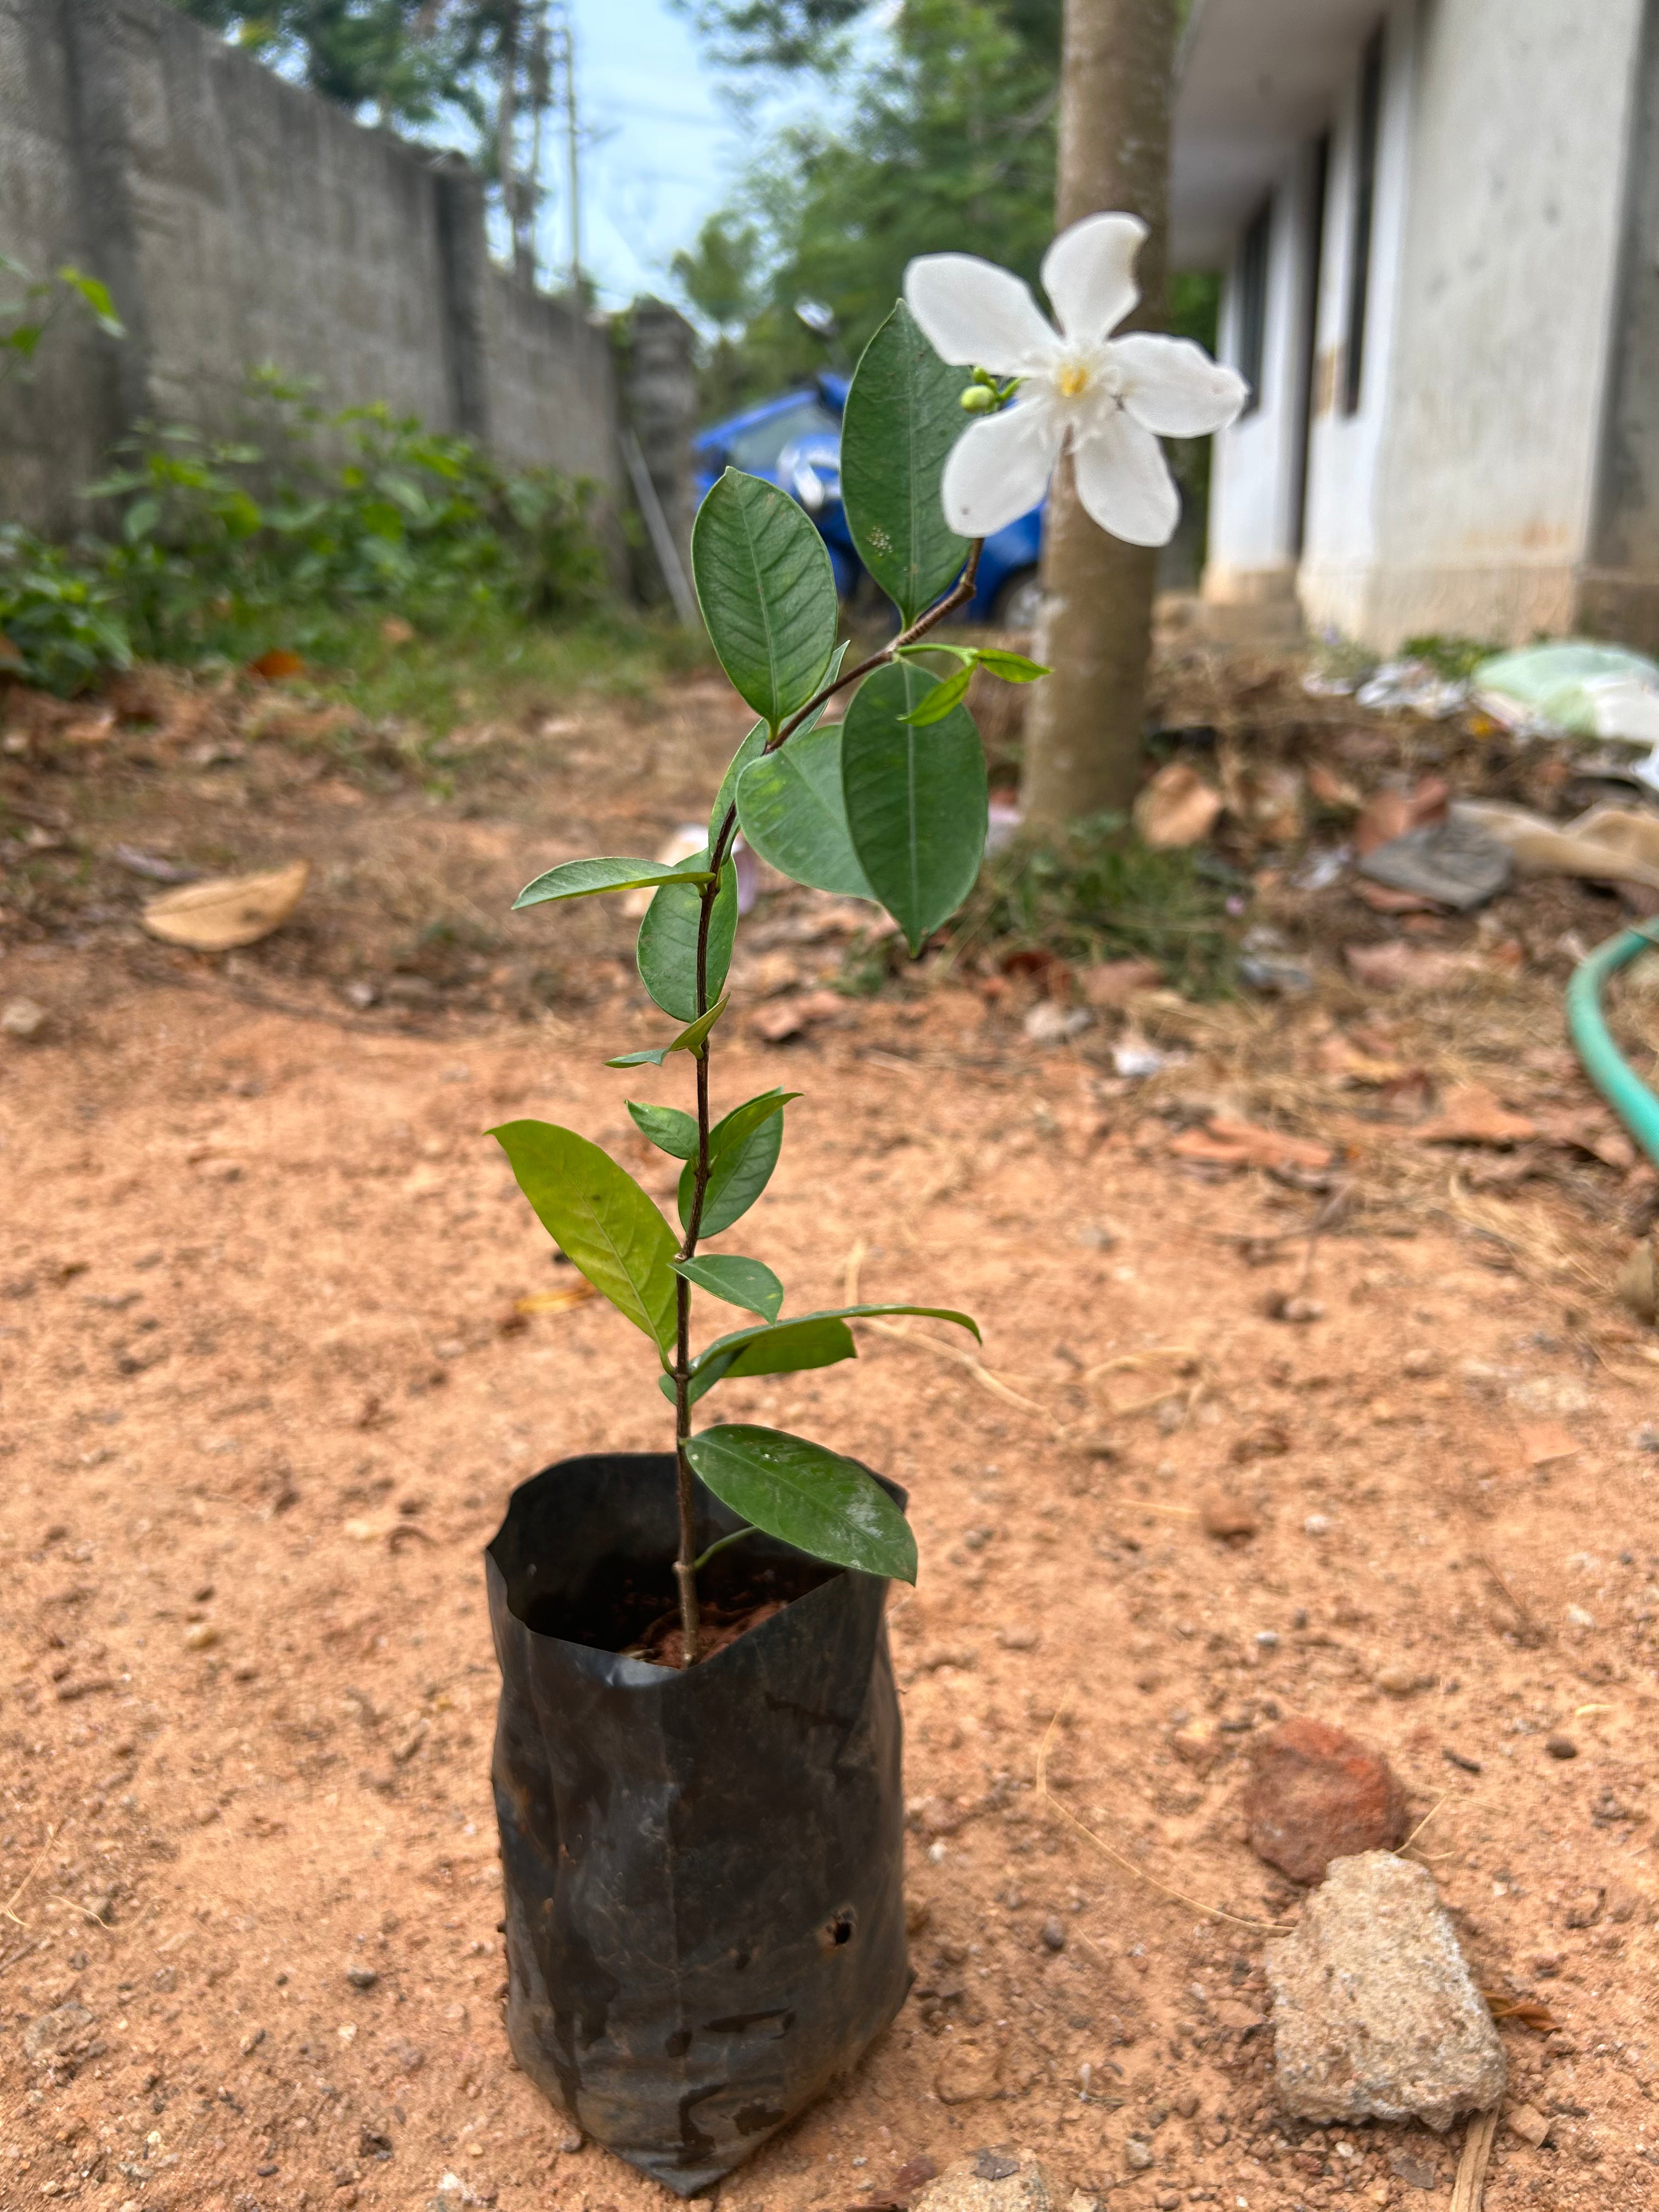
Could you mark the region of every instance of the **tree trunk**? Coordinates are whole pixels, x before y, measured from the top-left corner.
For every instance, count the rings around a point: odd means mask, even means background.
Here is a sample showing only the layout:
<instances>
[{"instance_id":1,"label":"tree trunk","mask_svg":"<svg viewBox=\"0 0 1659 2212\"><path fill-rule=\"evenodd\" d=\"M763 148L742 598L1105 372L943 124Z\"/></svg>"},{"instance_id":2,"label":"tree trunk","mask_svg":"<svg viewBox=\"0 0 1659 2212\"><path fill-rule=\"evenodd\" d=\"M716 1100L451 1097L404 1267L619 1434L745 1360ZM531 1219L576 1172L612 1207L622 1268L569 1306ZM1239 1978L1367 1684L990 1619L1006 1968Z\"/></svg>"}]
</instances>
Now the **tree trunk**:
<instances>
[{"instance_id":1,"label":"tree trunk","mask_svg":"<svg viewBox=\"0 0 1659 2212\"><path fill-rule=\"evenodd\" d=\"M1053 835L1076 819L1108 811L1126 811L1138 786L1157 550L1128 545L1101 531L1078 503L1068 457L1058 470L1050 491L1042 566L1044 598L1036 651L1054 672L1034 689L1027 719L1023 798L1026 824L1040 834ZM1113 210L1136 213L1150 226L1136 268L1143 299L1127 326L1162 328L1165 307L1170 118L1176 0L1066 0L1056 216L1060 229L1091 213Z\"/></svg>"}]
</instances>

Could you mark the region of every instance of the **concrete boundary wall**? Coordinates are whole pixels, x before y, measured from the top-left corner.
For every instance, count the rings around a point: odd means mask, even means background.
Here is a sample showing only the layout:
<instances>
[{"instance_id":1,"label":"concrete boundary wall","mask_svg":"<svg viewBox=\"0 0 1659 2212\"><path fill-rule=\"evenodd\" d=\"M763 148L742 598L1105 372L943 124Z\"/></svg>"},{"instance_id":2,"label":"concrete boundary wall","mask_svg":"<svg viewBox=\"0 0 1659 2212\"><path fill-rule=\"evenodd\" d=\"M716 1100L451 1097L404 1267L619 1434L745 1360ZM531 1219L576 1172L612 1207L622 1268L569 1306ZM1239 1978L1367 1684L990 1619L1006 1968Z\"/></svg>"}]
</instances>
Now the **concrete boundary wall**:
<instances>
[{"instance_id":1,"label":"concrete boundary wall","mask_svg":"<svg viewBox=\"0 0 1659 2212\"><path fill-rule=\"evenodd\" d=\"M318 400L331 409L380 400L438 428L473 435L507 466L549 466L598 481L615 500L619 481L614 377L607 337L564 302L526 289L489 258L481 184L467 166L359 125L327 101L279 78L160 0L0 0L0 248L41 274L72 260L107 283L129 333L125 343L105 339L82 315L64 314L47 337L32 383L0 387L0 516L61 536L86 521L76 492L94 474L114 440L147 417L224 432L238 425L245 370L264 362L316 382Z\"/></svg>"}]
</instances>

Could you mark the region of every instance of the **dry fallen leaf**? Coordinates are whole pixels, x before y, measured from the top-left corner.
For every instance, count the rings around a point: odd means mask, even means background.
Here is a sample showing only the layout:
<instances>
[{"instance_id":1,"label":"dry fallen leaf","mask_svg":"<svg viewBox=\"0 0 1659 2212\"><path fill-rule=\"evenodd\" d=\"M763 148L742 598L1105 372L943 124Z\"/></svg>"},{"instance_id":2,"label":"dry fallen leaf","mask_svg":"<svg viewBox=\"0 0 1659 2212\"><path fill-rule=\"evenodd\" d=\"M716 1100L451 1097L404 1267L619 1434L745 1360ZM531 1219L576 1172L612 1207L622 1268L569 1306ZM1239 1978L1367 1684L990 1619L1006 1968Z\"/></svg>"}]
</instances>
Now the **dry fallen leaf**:
<instances>
[{"instance_id":1,"label":"dry fallen leaf","mask_svg":"<svg viewBox=\"0 0 1659 2212\"><path fill-rule=\"evenodd\" d=\"M1407 989L1422 990L1443 988L1462 976L1479 970L1479 963L1462 954L1395 941L1374 945L1349 945L1343 948L1343 957L1356 981L1368 988L1382 990Z\"/></svg>"},{"instance_id":2,"label":"dry fallen leaf","mask_svg":"<svg viewBox=\"0 0 1659 2212\"><path fill-rule=\"evenodd\" d=\"M1171 1139L1167 1148L1172 1156L1204 1164L1279 1169L1291 1167L1318 1170L1329 1167L1334 1156L1329 1146L1220 1116L1212 1116L1202 1130L1188 1129Z\"/></svg>"},{"instance_id":3,"label":"dry fallen leaf","mask_svg":"<svg viewBox=\"0 0 1659 2212\"><path fill-rule=\"evenodd\" d=\"M1522 1427L1517 1433L1522 1454L1528 1466L1535 1468L1576 1455L1581 1447L1565 1425L1558 1422L1544 1422Z\"/></svg>"},{"instance_id":4,"label":"dry fallen leaf","mask_svg":"<svg viewBox=\"0 0 1659 2212\"><path fill-rule=\"evenodd\" d=\"M142 911L143 925L151 935L167 942L207 951L230 950L255 943L277 929L295 910L309 879L309 862L301 860L286 868L244 876L207 878L150 901Z\"/></svg>"},{"instance_id":5,"label":"dry fallen leaf","mask_svg":"<svg viewBox=\"0 0 1659 2212\"><path fill-rule=\"evenodd\" d=\"M247 663L248 672L273 682L296 676L303 672L305 665L301 657L290 649L271 648Z\"/></svg>"},{"instance_id":6,"label":"dry fallen leaf","mask_svg":"<svg viewBox=\"0 0 1659 2212\"><path fill-rule=\"evenodd\" d=\"M526 1295L514 1301L514 1313L521 1316L564 1312L585 1304L597 1294L592 1282L580 1278L576 1282L551 1290Z\"/></svg>"},{"instance_id":7,"label":"dry fallen leaf","mask_svg":"<svg viewBox=\"0 0 1659 2212\"><path fill-rule=\"evenodd\" d=\"M1505 1106L1489 1088L1479 1084L1451 1087L1445 1096L1439 1113L1420 1122L1407 1133L1416 1141L1425 1143L1469 1143L1504 1146L1527 1141L1539 1134L1535 1122Z\"/></svg>"},{"instance_id":8,"label":"dry fallen leaf","mask_svg":"<svg viewBox=\"0 0 1659 2212\"><path fill-rule=\"evenodd\" d=\"M1208 835L1223 807L1223 798L1191 765L1176 760L1165 764L1145 786L1133 805L1134 825L1146 846L1161 848L1185 848L1200 842Z\"/></svg>"}]
</instances>

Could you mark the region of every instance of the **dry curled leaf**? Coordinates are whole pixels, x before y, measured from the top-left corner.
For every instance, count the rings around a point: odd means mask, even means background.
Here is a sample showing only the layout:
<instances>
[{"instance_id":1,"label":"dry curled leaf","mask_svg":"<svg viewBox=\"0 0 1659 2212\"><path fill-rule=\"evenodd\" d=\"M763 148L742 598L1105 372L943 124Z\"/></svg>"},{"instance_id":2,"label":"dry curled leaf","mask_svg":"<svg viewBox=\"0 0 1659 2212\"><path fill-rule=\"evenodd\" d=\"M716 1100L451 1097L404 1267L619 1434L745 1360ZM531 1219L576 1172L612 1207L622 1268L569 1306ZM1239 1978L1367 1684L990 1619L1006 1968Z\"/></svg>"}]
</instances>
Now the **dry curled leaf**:
<instances>
[{"instance_id":1,"label":"dry curled leaf","mask_svg":"<svg viewBox=\"0 0 1659 2212\"><path fill-rule=\"evenodd\" d=\"M239 877L214 878L191 884L149 902L142 912L143 925L150 934L167 942L204 951L225 951L248 945L273 933L291 915L303 894L310 872L309 862L301 860L286 868Z\"/></svg>"}]
</instances>

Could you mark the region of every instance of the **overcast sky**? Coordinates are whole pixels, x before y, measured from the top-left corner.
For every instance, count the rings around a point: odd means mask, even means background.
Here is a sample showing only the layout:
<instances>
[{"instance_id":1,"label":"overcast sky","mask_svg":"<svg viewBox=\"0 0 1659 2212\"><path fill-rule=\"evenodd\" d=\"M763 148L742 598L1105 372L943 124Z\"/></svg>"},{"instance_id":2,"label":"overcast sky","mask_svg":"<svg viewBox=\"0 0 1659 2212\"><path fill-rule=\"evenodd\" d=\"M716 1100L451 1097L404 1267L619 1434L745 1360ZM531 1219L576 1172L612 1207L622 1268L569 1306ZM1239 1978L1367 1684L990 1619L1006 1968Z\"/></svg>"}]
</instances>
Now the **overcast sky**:
<instances>
[{"instance_id":1,"label":"overcast sky","mask_svg":"<svg viewBox=\"0 0 1659 2212\"><path fill-rule=\"evenodd\" d=\"M583 262L605 306L619 306L641 291L668 289L667 268L676 250L691 243L702 221L725 199L754 142L754 126L740 127L720 96L715 76L703 64L690 25L667 0L573 0L579 94L588 145L583 159ZM562 264L568 258L568 221L560 167L558 193L545 221L544 258Z\"/></svg>"}]
</instances>

